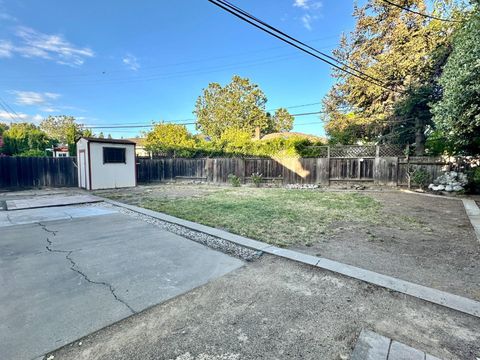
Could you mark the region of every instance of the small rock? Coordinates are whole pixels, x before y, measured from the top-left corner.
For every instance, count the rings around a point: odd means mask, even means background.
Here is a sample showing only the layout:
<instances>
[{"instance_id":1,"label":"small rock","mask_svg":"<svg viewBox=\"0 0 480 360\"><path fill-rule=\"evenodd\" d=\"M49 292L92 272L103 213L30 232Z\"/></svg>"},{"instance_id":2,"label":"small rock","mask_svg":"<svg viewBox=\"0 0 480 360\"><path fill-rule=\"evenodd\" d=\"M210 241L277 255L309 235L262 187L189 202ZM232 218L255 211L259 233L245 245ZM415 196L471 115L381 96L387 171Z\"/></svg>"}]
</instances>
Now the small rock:
<instances>
[{"instance_id":1,"label":"small rock","mask_svg":"<svg viewBox=\"0 0 480 360\"><path fill-rule=\"evenodd\" d=\"M54 355L50 355L47 359L48 360L53 360L54 359Z\"/></svg>"},{"instance_id":2,"label":"small rock","mask_svg":"<svg viewBox=\"0 0 480 360\"><path fill-rule=\"evenodd\" d=\"M450 185L446 185L445 187L445 191L450 192L454 191L453 190L453 187Z\"/></svg>"}]
</instances>

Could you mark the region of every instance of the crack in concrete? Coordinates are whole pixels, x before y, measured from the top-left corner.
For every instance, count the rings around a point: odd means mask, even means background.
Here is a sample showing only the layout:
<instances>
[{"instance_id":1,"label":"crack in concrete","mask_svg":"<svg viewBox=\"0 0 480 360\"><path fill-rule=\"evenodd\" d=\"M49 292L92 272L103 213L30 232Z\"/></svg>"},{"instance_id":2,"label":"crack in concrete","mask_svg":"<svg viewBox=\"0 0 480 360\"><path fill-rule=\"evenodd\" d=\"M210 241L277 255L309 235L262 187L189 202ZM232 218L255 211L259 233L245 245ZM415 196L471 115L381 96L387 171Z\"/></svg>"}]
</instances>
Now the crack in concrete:
<instances>
[{"instance_id":1,"label":"crack in concrete","mask_svg":"<svg viewBox=\"0 0 480 360\"><path fill-rule=\"evenodd\" d=\"M57 253L61 253L66 254L65 257L71 264L70 269L80 275L89 283L97 285L101 285L107 287L115 300L127 307L132 314L135 314L136 312L127 302L122 299L115 293L115 289L111 284L104 281L96 281L89 278L87 274L81 271L78 267L77 263L73 260L71 256L74 250L64 250L54 249L51 247L55 244L47 237L46 239L47 243L46 247L47 251ZM45 224L38 223L42 228L45 232L52 233L54 237L58 231L49 230Z\"/></svg>"}]
</instances>

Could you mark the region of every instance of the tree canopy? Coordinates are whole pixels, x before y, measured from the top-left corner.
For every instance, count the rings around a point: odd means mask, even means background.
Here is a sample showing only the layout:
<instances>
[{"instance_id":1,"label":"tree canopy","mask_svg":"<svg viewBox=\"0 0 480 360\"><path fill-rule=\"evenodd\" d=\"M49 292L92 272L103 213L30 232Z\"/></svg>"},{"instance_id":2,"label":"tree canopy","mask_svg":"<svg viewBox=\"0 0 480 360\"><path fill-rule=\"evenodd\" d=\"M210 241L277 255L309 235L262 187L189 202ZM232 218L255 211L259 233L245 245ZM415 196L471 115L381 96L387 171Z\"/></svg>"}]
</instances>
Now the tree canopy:
<instances>
[{"instance_id":1,"label":"tree canopy","mask_svg":"<svg viewBox=\"0 0 480 360\"><path fill-rule=\"evenodd\" d=\"M336 69L333 74L338 80L324 100L327 124L326 131L334 142L346 142L351 143L358 140L380 142L388 134L395 132L392 137L408 142L415 139L422 144L425 139L418 135L424 132L427 125L431 124L431 114L425 111L425 106L436 91L435 82L448 55L451 35L458 23L435 20L392 6L381 0L368 0L364 6L355 6L356 27L351 33L342 37L340 45L333 53L336 57L352 68L360 70L364 74L362 79ZM443 16L448 10L456 14L456 8L449 0L435 2L436 12ZM406 6L421 13L428 13L425 0L409 0ZM417 100L420 107L412 106ZM381 82L383 87L371 82ZM397 136L399 131L403 132L404 136ZM426 96L419 100L420 95Z\"/></svg>"},{"instance_id":2,"label":"tree canopy","mask_svg":"<svg viewBox=\"0 0 480 360\"><path fill-rule=\"evenodd\" d=\"M220 138L224 131L230 128L240 129L253 135L256 127L259 127L262 133L267 133L281 131L287 131L291 129L293 124L293 118L286 109L278 109L273 116L269 116L265 109L267 98L258 85L254 84L248 79L235 75L230 83L225 86L215 83L210 83L207 88L203 90L202 95L198 97L194 112L197 118L197 129L204 134L216 139Z\"/></svg>"},{"instance_id":3,"label":"tree canopy","mask_svg":"<svg viewBox=\"0 0 480 360\"><path fill-rule=\"evenodd\" d=\"M46 156L46 149L52 147L52 142L49 138L48 135L37 126L30 123L13 123L3 133L3 145L2 152L8 155L18 155L35 154L35 156Z\"/></svg>"},{"instance_id":4,"label":"tree canopy","mask_svg":"<svg viewBox=\"0 0 480 360\"><path fill-rule=\"evenodd\" d=\"M58 144L68 145L70 156L76 156L76 142L80 136L84 136L85 129L83 124L79 124L73 116L61 115L56 116L49 116L40 123L40 128L52 139ZM90 135L92 131L88 131L86 135Z\"/></svg>"},{"instance_id":5,"label":"tree canopy","mask_svg":"<svg viewBox=\"0 0 480 360\"><path fill-rule=\"evenodd\" d=\"M469 154L480 154L480 2L477 2L476 7L457 32L453 39L452 50L439 81L443 90L443 97L433 106L434 120L441 136L439 141L450 144L457 152L463 152Z\"/></svg>"}]
</instances>

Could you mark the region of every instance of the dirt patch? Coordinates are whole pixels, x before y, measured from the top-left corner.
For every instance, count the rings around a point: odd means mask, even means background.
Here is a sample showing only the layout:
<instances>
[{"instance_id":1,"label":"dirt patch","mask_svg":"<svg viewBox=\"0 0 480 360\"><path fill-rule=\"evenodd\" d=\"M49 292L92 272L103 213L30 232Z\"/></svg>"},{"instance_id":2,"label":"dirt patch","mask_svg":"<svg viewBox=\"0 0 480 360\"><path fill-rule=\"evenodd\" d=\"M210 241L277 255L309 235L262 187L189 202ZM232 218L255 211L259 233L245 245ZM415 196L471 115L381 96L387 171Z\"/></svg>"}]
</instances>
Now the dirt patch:
<instances>
[{"instance_id":1,"label":"dirt patch","mask_svg":"<svg viewBox=\"0 0 480 360\"><path fill-rule=\"evenodd\" d=\"M392 221L374 226L353 222L339 222L332 225L329 231L310 247L302 246L296 248L297 250L339 261L449 292L475 299L480 301L480 247L464 209L462 202L446 199L396 192L369 192L368 194L381 204L383 213L388 214ZM394 218L400 219L397 223ZM412 217L414 221L408 222Z\"/></svg>"},{"instance_id":2,"label":"dirt patch","mask_svg":"<svg viewBox=\"0 0 480 360\"><path fill-rule=\"evenodd\" d=\"M480 355L480 323L479 319L419 300L294 262L269 256L265 256L260 260L168 302L157 306L84 338L54 353L55 359L95 359L99 360L128 359L173 359L177 360L210 359L312 359L335 360L348 358L362 328L366 328L446 360L474 360Z\"/></svg>"}]
</instances>

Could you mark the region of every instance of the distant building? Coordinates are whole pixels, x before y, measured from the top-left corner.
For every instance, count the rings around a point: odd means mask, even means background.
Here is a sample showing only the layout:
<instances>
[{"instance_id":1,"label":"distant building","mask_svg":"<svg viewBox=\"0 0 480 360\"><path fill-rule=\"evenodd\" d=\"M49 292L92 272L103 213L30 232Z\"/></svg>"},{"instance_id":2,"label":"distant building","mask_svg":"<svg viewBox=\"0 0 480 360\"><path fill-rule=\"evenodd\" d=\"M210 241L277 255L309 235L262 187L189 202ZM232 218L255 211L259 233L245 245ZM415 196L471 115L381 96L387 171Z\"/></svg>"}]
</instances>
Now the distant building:
<instances>
[{"instance_id":1,"label":"distant building","mask_svg":"<svg viewBox=\"0 0 480 360\"><path fill-rule=\"evenodd\" d=\"M54 158L67 157L69 157L69 151L68 146L56 146L58 147L53 147L52 151L53 155Z\"/></svg>"},{"instance_id":2,"label":"distant building","mask_svg":"<svg viewBox=\"0 0 480 360\"><path fill-rule=\"evenodd\" d=\"M131 142L135 143L136 147L135 148L135 155L138 157L152 157L152 153L151 152L146 150L144 145L145 139L143 138L128 138L127 140L131 141Z\"/></svg>"}]
</instances>

